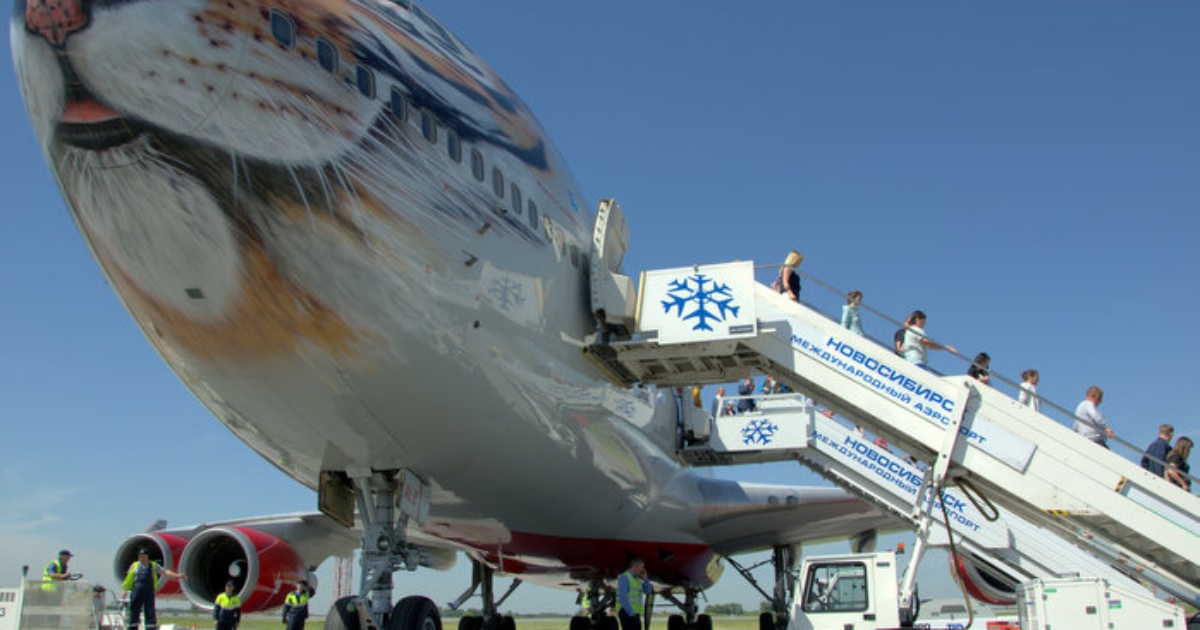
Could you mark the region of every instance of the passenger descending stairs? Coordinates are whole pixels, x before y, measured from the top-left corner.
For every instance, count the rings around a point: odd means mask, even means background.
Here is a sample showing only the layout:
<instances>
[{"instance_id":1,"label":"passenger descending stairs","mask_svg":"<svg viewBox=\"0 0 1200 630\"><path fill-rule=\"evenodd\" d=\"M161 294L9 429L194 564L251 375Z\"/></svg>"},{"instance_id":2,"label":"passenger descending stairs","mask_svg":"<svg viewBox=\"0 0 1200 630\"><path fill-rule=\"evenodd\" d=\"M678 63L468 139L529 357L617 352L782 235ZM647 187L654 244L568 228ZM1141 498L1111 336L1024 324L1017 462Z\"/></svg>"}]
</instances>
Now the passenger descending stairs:
<instances>
[{"instance_id":1,"label":"passenger descending stairs","mask_svg":"<svg viewBox=\"0 0 1200 630\"><path fill-rule=\"evenodd\" d=\"M625 384L689 385L732 382L758 372L770 374L854 423L862 425L928 465L936 480L967 481L1001 508L1077 544L1087 540L1093 551L1154 576L1156 583L1193 602L1200 591L1200 500L1001 393L965 376L939 376L908 363L883 346L851 333L819 313L755 282L751 262L643 272L635 301L630 281L619 274L619 265L606 266L593 248L593 282L617 283L623 291L593 291L593 308L603 314L601 334L584 350L613 380ZM1055 558L1040 559L1051 566Z\"/></svg>"}]
</instances>

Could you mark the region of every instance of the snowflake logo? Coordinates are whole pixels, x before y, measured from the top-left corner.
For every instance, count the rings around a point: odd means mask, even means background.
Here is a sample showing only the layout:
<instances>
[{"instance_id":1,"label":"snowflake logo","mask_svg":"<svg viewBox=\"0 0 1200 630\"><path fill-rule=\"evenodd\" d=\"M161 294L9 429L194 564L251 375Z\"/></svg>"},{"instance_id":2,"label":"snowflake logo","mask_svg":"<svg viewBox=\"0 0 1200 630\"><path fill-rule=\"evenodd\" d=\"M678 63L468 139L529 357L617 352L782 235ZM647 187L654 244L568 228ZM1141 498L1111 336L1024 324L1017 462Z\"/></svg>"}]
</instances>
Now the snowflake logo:
<instances>
[{"instance_id":1,"label":"snowflake logo","mask_svg":"<svg viewBox=\"0 0 1200 630\"><path fill-rule=\"evenodd\" d=\"M487 291L487 295L497 302L500 308L506 311L515 306L522 305L526 300L524 293L523 286L519 283L508 277L501 276L494 281Z\"/></svg>"},{"instance_id":2,"label":"snowflake logo","mask_svg":"<svg viewBox=\"0 0 1200 630\"><path fill-rule=\"evenodd\" d=\"M736 318L741 307L733 305L730 286L716 282L701 272L683 279L672 280L669 284L668 293L670 299L661 301L665 313L670 313L674 308L678 317L685 321L695 319L696 323L692 330L713 331L709 321L723 322L729 314ZM684 310L690 305L694 305L694 309L685 314Z\"/></svg>"},{"instance_id":3,"label":"snowflake logo","mask_svg":"<svg viewBox=\"0 0 1200 630\"><path fill-rule=\"evenodd\" d=\"M779 427L768 419L750 420L742 429L743 443L748 445L757 444L766 445L771 443Z\"/></svg>"}]
</instances>

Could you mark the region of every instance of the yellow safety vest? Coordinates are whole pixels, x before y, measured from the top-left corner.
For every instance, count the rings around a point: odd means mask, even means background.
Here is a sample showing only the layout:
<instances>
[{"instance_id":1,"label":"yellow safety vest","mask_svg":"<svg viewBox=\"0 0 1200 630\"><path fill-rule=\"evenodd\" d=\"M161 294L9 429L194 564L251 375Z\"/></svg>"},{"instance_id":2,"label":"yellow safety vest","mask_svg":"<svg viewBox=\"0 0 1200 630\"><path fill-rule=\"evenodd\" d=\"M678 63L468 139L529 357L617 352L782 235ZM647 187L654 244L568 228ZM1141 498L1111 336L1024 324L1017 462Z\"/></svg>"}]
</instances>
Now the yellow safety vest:
<instances>
[{"instance_id":1,"label":"yellow safety vest","mask_svg":"<svg viewBox=\"0 0 1200 630\"><path fill-rule=\"evenodd\" d=\"M53 592L57 590L55 582L63 578L50 577L53 574L60 574L65 572L59 560L54 560L45 567L43 574L43 579L42 590L48 592Z\"/></svg>"},{"instance_id":2,"label":"yellow safety vest","mask_svg":"<svg viewBox=\"0 0 1200 630\"><path fill-rule=\"evenodd\" d=\"M629 600L633 613L640 616L643 612L644 608L644 602L643 581L631 572L631 571L627 571L623 574L628 578L629 590Z\"/></svg>"},{"instance_id":3,"label":"yellow safety vest","mask_svg":"<svg viewBox=\"0 0 1200 630\"><path fill-rule=\"evenodd\" d=\"M139 563L136 560L130 567L122 583L122 588L126 591L132 591L134 580ZM154 591L158 591L158 568L156 562L150 560L149 564L152 577L152 586Z\"/></svg>"},{"instance_id":4,"label":"yellow safety vest","mask_svg":"<svg viewBox=\"0 0 1200 630\"><path fill-rule=\"evenodd\" d=\"M306 606L310 598L308 592L303 592L299 595L294 591L289 593L285 599L285 604L293 606Z\"/></svg>"}]
</instances>

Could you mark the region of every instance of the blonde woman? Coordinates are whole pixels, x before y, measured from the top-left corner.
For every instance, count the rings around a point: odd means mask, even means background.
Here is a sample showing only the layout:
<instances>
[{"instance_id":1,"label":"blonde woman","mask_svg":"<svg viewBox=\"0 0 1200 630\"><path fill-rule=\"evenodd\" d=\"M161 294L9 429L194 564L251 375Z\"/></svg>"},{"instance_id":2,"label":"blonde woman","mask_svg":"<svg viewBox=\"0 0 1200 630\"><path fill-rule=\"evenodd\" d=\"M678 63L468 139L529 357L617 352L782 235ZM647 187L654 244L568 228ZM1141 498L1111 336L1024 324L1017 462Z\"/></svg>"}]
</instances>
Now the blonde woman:
<instances>
[{"instance_id":1,"label":"blonde woman","mask_svg":"<svg viewBox=\"0 0 1200 630\"><path fill-rule=\"evenodd\" d=\"M795 270L802 263L804 256L797 251L793 250L788 255L785 260L784 264L781 268L779 277L781 289L780 292L788 295L791 300L798 302L801 288L800 279Z\"/></svg>"}]
</instances>

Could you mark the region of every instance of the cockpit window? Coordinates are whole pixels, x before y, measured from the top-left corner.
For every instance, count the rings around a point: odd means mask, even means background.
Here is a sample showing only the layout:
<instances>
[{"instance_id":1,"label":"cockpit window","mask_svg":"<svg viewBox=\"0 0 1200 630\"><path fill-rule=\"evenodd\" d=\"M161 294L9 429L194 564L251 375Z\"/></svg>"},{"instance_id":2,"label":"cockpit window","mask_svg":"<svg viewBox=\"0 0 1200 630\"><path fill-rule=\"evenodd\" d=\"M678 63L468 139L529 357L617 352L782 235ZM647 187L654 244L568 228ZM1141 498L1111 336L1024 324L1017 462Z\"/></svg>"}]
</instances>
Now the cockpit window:
<instances>
[{"instance_id":1,"label":"cockpit window","mask_svg":"<svg viewBox=\"0 0 1200 630\"><path fill-rule=\"evenodd\" d=\"M318 61L320 66L325 70L331 73L335 73L338 68L338 53L335 47L324 38L318 37L316 44Z\"/></svg>"},{"instance_id":2,"label":"cockpit window","mask_svg":"<svg viewBox=\"0 0 1200 630\"><path fill-rule=\"evenodd\" d=\"M295 26L291 17L277 9L270 10L270 26L272 37L282 46L287 49L293 48L295 44Z\"/></svg>"}]
</instances>

